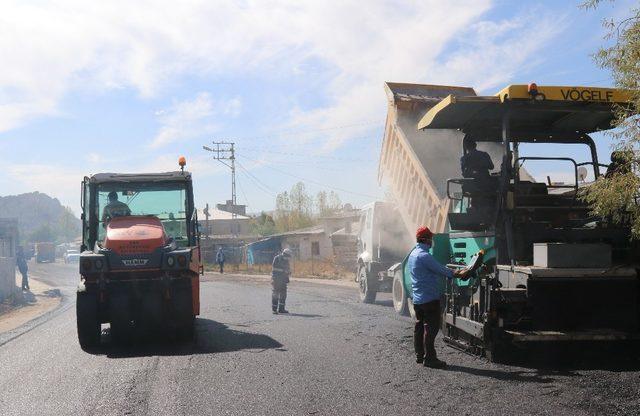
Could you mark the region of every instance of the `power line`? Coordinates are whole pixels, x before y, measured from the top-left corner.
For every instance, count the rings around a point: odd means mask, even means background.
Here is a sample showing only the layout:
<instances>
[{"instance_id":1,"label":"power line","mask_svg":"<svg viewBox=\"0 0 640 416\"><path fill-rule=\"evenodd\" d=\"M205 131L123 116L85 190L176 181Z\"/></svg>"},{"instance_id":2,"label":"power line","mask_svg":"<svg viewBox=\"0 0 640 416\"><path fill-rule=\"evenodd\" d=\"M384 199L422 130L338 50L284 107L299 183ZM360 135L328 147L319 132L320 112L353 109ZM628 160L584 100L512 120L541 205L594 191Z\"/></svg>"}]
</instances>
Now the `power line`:
<instances>
[{"instance_id":1,"label":"power line","mask_svg":"<svg viewBox=\"0 0 640 416\"><path fill-rule=\"evenodd\" d=\"M207 146L203 146L203 149L212 153L214 159L226 166L230 167L231 171L232 189L231 209L232 217L235 226L233 231L235 235L238 230L236 204L237 206L236 196L235 154L235 143L222 141L219 142L213 141L213 149ZM225 161L231 162L229 164Z\"/></svg>"},{"instance_id":2,"label":"power line","mask_svg":"<svg viewBox=\"0 0 640 416\"><path fill-rule=\"evenodd\" d=\"M275 195L269 191L265 189L258 183L248 175L247 174L247 173L241 170L241 172L257 189L261 191L267 195L271 197L275 197Z\"/></svg>"},{"instance_id":3,"label":"power line","mask_svg":"<svg viewBox=\"0 0 640 416\"><path fill-rule=\"evenodd\" d=\"M291 156L297 156L307 158L311 157L315 158L319 158L330 159L335 161L356 162L369 162L372 160L349 158L344 158L336 157L325 155L316 155L304 154L288 152L281 152L272 150L268 150L248 149L248 151L253 152L267 153L280 155Z\"/></svg>"},{"instance_id":4,"label":"power line","mask_svg":"<svg viewBox=\"0 0 640 416\"><path fill-rule=\"evenodd\" d=\"M266 167L282 174L310 183L323 187L355 195L360 196L377 199L381 197L375 196L358 192L351 191L343 188L336 187L318 182L313 180L295 175L268 165L263 165ZM255 160L243 155L242 157L249 160L259 163L259 161Z\"/></svg>"},{"instance_id":5,"label":"power line","mask_svg":"<svg viewBox=\"0 0 640 416\"><path fill-rule=\"evenodd\" d=\"M301 135L314 133L326 131L338 130L356 127L371 126L384 126L378 121L369 121L367 122L363 122L330 127L317 129L307 130L284 130L267 135L262 136L246 137L241 137L237 139L242 140L254 140L270 138L274 138L284 136L297 135Z\"/></svg>"},{"instance_id":6,"label":"power line","mask_svg":"<svg viewBox=\"0 0 640 416\"><path fill-rule=\"evenodd\" d=\"M240 191L244 198L244 200L247 206L251 206L251 205L242 186L241 181L238 181L237 184L240 190Z\"/></svg>"},{"instance_id":7,"label":"power line","mask_svg":"<svg viewBox=\"0 0 640 416\"><path fill-rule=\"evenodd\" d=\"M241 172L247 176L258 188L259 189L271 196L274 197L276 196L275 192L271 190L268 186L261 181L250 172L238 161L238 165L241 169Z\"/></svg>"},{"instance_id":8,"label":"power line","mask_svg":"<svg viewBox=\"0 0 640 416\"><path fill-rule=\"evenodd\" d=\"M271 143L267 146L262 146L258 144L252 143L250 145L252 149L271 149L274 147L286 147L288 148L292 146L291 141L286 143ZM326 141L332 138L332 136L324 136L313 139L305 140L298 142L294 142L294 145L302 146L316 143ZM366 140L378 139L381 137L377 136L368 135L364 136L352 137L345 140L348 142L354 142L360 140ZM261 138L248 138L245 140L258 140ZM265 139L270 137L264 137Z\"/></svg>"}]
</instances>

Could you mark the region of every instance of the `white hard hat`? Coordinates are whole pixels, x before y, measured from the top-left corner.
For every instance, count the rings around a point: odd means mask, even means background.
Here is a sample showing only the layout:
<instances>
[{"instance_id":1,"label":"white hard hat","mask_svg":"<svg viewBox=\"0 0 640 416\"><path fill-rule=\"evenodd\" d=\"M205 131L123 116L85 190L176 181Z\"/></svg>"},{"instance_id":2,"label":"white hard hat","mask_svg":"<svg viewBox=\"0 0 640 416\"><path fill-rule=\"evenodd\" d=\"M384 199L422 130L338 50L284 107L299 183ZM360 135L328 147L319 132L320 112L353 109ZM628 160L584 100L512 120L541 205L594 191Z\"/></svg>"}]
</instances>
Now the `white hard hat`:
<instances>
[{"instance_id":1,"label":"white hard hat","mask_svg":"<svg viewBox=\"0 0 640 416\"><path fill-rule=\"evenodd\" d=\"M287 248L285 248L282 253L285 257L292 257L292 253L291 249Z\"/></svg>"}]
</instances>

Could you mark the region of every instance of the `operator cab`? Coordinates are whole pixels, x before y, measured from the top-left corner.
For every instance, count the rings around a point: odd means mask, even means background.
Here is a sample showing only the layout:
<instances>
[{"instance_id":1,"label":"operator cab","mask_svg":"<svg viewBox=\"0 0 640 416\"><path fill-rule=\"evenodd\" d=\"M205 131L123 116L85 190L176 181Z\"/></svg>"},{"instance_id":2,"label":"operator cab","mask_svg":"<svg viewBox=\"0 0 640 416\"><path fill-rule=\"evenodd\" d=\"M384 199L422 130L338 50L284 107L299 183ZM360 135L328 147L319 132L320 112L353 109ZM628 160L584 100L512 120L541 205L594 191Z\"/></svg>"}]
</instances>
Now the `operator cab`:
<instances>
[{"instance_id":1,"label":"operator cab","mask_svg":"<svg viewBox=\"0 0 640 416\"><path fill-rule=\"evenodd\" d=\"M139 238L145 231L131 229L135 224L147 230L157 229L161 235L155 236L165 244L173 243L178 247L196 246L196 231L194 225L194 214L190 176L189 172L171 172L160 174L137 175L117 174L99 174L85 178L84 184L83 233L83 249L104 248L108 241L125 232L130 237L137 233ZM115 193L118 197L118 202L128 207L129 214L110 217L108 213L110 201L109 196Z\"/></svg>"},{"instance_id":2,"label":"operator cab","mask_svg":"<svg viewBox=\"0 0 640 416\"><path fill-rule=\"evenodd\" d=\"M580 190L601 176L601 168L607 168L599 162L595 144L589 133L610 128L615 115L612 107L627 102L629 97L624 91L600 88L538 87L534 84L509 86L494 96L447 97L428 111L418 125L418 129L459 129L465 134L462 156L467 152L467 141L472 137L475 142L501 148L500 155L491 161L497 168L487 176L470 177L461 173L461 177L447 179L447 195L452 204L448 216L451 232L470 232L496 238L496 247L503 263L532 264L532 244L539 242L605 242L614 248L626 246L629 236L628 228L608 225L590 215L589 207L580 197ZM589 90L589 94L574 93L577 91Z\"/></svg>"}]
</instances>

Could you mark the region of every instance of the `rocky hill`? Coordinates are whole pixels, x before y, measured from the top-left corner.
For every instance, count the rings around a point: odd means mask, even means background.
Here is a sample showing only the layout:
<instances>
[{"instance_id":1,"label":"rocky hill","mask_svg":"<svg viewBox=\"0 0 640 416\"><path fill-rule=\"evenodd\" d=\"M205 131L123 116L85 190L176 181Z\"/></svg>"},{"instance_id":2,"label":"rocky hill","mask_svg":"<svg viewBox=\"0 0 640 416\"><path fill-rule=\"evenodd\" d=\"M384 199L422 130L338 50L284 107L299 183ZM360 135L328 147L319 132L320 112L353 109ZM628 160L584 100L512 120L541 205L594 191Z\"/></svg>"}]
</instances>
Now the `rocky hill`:
<instances>
[{"instance_id":1,"label":"rocky hill","mask_svg":"<svg viewBox=\"0 0 640 416\"><path fill-rule=\"evenodd\" d=\"M17 195L0 196L0 218L18 218L20 236L21 242L34 241L51 241L62 242L71 241L79 237L81 233L81 221L72 213L70 209L60 204L59 200L39 192L34 192Z\"/></svg>"}]
</instances>

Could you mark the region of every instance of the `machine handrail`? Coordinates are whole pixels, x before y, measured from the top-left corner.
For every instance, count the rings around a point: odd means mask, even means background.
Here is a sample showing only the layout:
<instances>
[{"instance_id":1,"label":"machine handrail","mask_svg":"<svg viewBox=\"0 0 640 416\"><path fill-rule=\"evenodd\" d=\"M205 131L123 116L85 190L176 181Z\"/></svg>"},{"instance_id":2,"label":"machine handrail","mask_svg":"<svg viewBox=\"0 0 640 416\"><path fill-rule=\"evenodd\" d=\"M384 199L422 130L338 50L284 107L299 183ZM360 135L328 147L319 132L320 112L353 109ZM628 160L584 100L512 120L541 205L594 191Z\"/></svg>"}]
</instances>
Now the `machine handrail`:
<instances>
[{"instance_id":1,"label":"machine handrail","mask_svg":"<svg viewBox=\"0 0 640 416\"><path fill-rule=\"evenodd\" d=\"M465 195L462 191L462 197L458 198L451 194L450 189L450 184L452 183L463 186L465 183L474 184L477 178L448 178L447 181L446 194L449 199L456 201L462 201ZM473 195L495 195L497 192L473 192ZM469 196L469 193L466 194Z\"/></svg>"},{"instance_id":2,"label":"machine handrail","mask_svg":"<svg viewBox=\"0 0 640 416\"><path fill-rule=\"evenodd\" d=\"M555 185L547 184L547 188L558 188L575 189L577 193L579 180L578 179L578 164L574 159L566 157L543 157L527 156L516 158L515 164L517 164L521 161L523 162L527 160L545 160L568 161L573 163L574 167L575 185ZM518 169L524 165L520 162ZM520 182L519 175L517 176L518 182Z\"/></svg>"},{"instance_id":3,"label":"machine handrail","mask_svg":"<svg viewBox=\"0 0 640 416\"><path fill-rule=\"evenodd\" d=\"M451 195L450 192L450 184L453 183L460 185L463 185L464 181L469 180L466 178L449 178L451 179L447 179L447 181L446 192L447 196L450 200L461 201L463 200L463 196L459 198L455 198L457 197Z\"/></svg>"}]
</instances>

